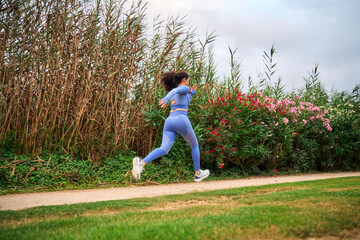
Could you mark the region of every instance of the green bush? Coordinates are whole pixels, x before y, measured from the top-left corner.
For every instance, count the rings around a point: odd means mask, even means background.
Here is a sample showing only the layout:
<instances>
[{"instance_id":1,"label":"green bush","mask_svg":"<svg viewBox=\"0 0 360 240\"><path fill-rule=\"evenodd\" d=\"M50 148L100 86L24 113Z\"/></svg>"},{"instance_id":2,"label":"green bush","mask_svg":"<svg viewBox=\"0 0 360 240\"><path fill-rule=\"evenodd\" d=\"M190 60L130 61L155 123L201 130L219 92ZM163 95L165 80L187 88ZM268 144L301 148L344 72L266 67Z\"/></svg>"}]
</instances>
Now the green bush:
<instances>
[{"instance_id":1,"label":"green bush","mask_svg":"<svg viewBox=\"0 0 360 240\"><path fill-rule=\"evenodd\" d=\"M122 156L121 154L117 157L104 159L102 165L100 166L90 159L73 159L70 155L50 154L44 154L40 156L33 156L6 154L3 153L1 157L3 164L0 169L0 187L5 188L17 187L24 188L38 186L48 186L55 187L71 185L77 185L103 183L125 183L130 181L130 175L125 173L132 167L132 156Z\"/></svg>"},{"instance_id":2,"label":"green bush","mask_svg":"<svg viewBox=\"0 0 360 240\"><path fill-rule=\"evenodd\" d=\"M259 92L246 94L239 92L233 93L227 93L213 100L199 111L199 115L205 129L202 153L202 162L211 169L218 167L238 167L244 172L250 173L272 169L281 169L301 171L316 170L335 170L342 169L347 170L354 169L359 166L359 143L360 135L351 113L345 114L343 118L336 117L330 120L331 115L325 107L318 107L309 102L303 102L299 95L281 100L264 96Z\"/></svg>"}]
</instances>

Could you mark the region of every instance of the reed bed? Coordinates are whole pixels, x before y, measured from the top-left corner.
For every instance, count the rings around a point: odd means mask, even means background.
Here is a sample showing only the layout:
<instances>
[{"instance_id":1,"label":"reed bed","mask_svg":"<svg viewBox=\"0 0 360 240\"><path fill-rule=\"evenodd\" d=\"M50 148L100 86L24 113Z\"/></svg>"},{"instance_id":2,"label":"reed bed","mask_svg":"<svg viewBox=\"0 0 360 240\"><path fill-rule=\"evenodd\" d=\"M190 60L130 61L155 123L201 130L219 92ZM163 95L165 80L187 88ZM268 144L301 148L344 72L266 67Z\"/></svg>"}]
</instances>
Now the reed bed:
<instances>
[{"instance_id":1,"label":"reed bed","mask_svg":"<svg viewBox=\"0 0 360 240\"><path fill-rule=\"evenodd\" d=\"M112 154L119 150L132 150L141 155L146 154L153 146L157 140L156 127L145 124L147 115L142 112L156 103L163 90L159 86L159 76L163 71L184 69L189 72L195 82L202 84L204 94L198 96L198 101L208 101L215 93L212 89L215 82L215 67L211 48L211 44L215 37L212 33L203 42L198 39L194 30L186 27L184 19L175 17L164 20L155 17L152 27L146 24L146 3L140 1L131 3L123 0L83 1L65 0L5 0L0 6L0 145L13 148L22 153L39 153L43 151L61 151L90 158L98 161L107 154Z\"/></svg>"}]
</instances>

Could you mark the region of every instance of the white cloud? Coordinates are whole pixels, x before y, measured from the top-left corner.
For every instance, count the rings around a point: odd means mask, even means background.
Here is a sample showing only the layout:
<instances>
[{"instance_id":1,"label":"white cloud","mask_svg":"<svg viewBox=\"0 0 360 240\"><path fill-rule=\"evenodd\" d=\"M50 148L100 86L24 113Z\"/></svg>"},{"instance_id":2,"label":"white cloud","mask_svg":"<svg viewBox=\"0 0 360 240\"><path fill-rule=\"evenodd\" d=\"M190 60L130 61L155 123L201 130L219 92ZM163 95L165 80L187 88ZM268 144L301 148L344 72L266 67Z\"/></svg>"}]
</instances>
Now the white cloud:
<instances>
[{"instance_id":1,"label":"white cloud","mask_svg":"<svg viewBox=\"0 0 360 240\"><path fill-rule=\"evenodd\" d=\"M303 77L308 76L307 71L311 70L317 61L320 65L320 78L329 90L333 87L340 90L352 90L355 85L360 83L360 67L360 17L357 13L360 9L360 1L354 0L341 1L337 0L305 0L300 1L284 0L244 0L240 1L230 0L223 1L213 0L199 0L195 1L189 0L180 1L174 0L151 0L148 4L149 11L152 16L159 14L165 19L169 16L179 14L183 16L187 15L186 21L190 27L198 27L198 33L202 36L215 30L218 37L214 44L215 59L218 64L219 73L221 77L223 72L227 72L229 59L228 46L234 49L237 48L238 58L242 61L243 72L245 79L250 75L257 80L257 71L263 70L262 55L263 51L268 51L274 43L278 53L274 58L278 63L278 77L282 77L284 83L288 89L297 88L304 86Z\"/></svg>"}]
</instances>

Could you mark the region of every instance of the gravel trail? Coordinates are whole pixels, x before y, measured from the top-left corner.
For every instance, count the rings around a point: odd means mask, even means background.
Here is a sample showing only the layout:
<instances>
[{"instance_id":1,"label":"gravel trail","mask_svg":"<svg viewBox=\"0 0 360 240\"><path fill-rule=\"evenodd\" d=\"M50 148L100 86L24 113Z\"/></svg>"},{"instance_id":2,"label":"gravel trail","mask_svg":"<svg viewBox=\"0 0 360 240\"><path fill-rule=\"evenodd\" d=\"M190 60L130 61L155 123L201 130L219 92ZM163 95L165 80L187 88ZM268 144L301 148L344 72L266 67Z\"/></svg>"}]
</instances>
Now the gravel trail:
<instances>
[{"instance_id":1,"label":"gravel trail","mask_svg":"<svg viewBox=\"0 0 360 240\"><path fill-rule=\"evenodd\" d=\"M183 183L143 186L135 186L100 189L78 190L71 190L51 192L13 194L0 196L0 210L17 210L41 206L72 204L125 199L153 197L157 196L188 193L234 188L238 188L250 186L257 186L270 184L296 182L345 177L360 176L360 172L344 172L342 173L330 173L308 174L280 176L264 177L252 177L244 179L232 180L209 181L205 181L198 183Z\"/></svg>"}]
</instances>

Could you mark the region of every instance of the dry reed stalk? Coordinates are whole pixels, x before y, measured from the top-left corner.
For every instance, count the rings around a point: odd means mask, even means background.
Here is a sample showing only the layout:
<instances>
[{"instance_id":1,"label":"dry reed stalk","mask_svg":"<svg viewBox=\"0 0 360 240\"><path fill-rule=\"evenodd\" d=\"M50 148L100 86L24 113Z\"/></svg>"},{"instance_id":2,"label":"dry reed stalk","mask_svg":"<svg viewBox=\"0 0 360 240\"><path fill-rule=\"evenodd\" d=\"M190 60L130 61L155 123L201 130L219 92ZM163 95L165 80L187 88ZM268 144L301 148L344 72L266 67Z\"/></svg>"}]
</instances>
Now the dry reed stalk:
<instances>
[{"instance_id":1,"label":"dry reed stalk","mask_svg":"<svg viewBox=\"0 0 360 240\"><path fill-rule=\"evenodd\" d=\"M154 128L144 124L145 117L142 112L146 105L153 105L157 103L157 98L165 92L159 88L158 80L162 71L185 69L199 82L213 83L215 68L206 52L210 43L214 40L210 35L199 48L194 30L186 29L183 19L171 18L167 22L159 21L154 23L154 32L152 36L146 35L145 30L146 3L133 4L128 11L124 9L125 1L75 1L45 0L33 1L29 0L15 1L7 0L3 6L5 10L0 12L1 25L0 34L0 82L0 128L1 146L12 134L14 139L12 144L19 146L19 153L39 153L42 149L53 151L59 149L100 160L105 152L113 152L117 149L131 149L144 156L156 143L161 127ZM200 94L197 101L207 101L214 92L205 87L206 95Z\"/></svg>"}]
</instances>

